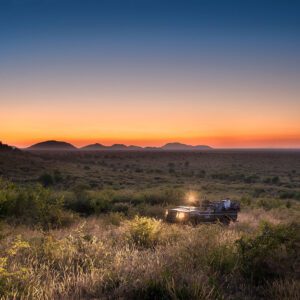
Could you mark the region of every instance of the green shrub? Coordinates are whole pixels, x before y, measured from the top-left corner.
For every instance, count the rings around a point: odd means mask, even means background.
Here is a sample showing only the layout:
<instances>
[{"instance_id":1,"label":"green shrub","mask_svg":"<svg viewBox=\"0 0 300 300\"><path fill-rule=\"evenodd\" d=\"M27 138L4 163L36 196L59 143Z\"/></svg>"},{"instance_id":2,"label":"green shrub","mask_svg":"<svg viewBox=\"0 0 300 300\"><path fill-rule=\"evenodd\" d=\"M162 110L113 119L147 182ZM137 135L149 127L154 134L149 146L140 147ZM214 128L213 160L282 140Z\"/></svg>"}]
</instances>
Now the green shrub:
<instances>
[{"instance_id":1,"label":"green shrub","mask_svg":"<svg viewBox=\"0 0 300 300\"><path fill-rule=\"evenodd\" d=\"M65 208L69 209L86 216L93 214L105 213L113 210L113 204L111 200L112 198L111 193L106 191L95 193L91 193L83 189L84 190L75 191L73 197L68 198L65 203Z\"/></svg>"},{"instance_id":2,"label":"green shrub","mask_svg":"<svg viewBox=\"0 0 300 300\"><path fill-rule=\"evenodd\" d=\"M21 223L32 226L36 225L44 229L56 228L69 225L77 218L71 213L63 210L64 202L64 197L44 188L40 185L29 187L19 187L12 185L7 185L6 188L0 190L0 217L5 218L11 218L16 223Z\"/></svg>"},{"instance_id":3,"label":"green shrub","mask_svg":"<svg viewBox=\"0 0 300 300\"><path fill-rule=\"evenodd\" d=\"M270 198L264 199L266 198L261 198L263 199L259 199L255 202L255 206L258 207L264 208L266 210L270 210L276 208L283 207L285 206L285 202L282 201L282 200Z\"/></svg>"},{"instance_id":4,"label":"green shrub","mask_svg":"<svg viewBox=\"0 0 300 300\"><path fill-rule=\"evenodd\" d=\"M127 236L129 242L139 247L143 247L148 248L154 247L157 243L159 239L161 228L161 222L154 219L144 217L140 217L136 216L133 220L129 221L128 222L128 232Z\"/></svg>"},{"instance_id":5,"label":"green shrub","mask_svg":"<svg viewBox=\"0 0 300 300\"><path fill-rule=\"evenodd\" d=\"M163 189L155 191L144 192L140 197L141 197L144 203L152 205L165 205L176 204L174 205L181 203L184 198L184 193L182 190L176 189L166 188L168 189Z\"/></svg>"},{"instance_id":6,"label":"green shrub","mask_svg":"<svg viewBox=\"0 0 300 300\"><path fill-rule=\"evenodd\" d=\"M271 225L267 223L263 223L257 235L253 236L245 236L236 241L241 271L245 278L249 279L254 282L264 282L269 279L286 276L295 272L296 265L295 262L300 253L300 229L298 224L280 225Z\"/></svg>"},{"instance_id":7,"label":"green shrub","mask_svg":"<svg viewBox=\"0 0 300 300\"><path fill-rule=\"evenodd\" d=\"M288 191L280 191L279 193L279 197L282 199L293 199L300 200L300 192L287 190Z\"/></svg>"},{"instance_id":8,"label":"green shrub","mask_svg":"<svg viewBox=\"0 0 300 300\"><path fill-rule=\"evenodd\" d=\"M207 254L207 263L208 261L210 267L216 272L220 273L221 274L228 274L232 272L236 267L236 254L232 245L233 244L230 244L226 245L219 245L211 249Z\"/></svg>"},{"instance_id":9,"label":"green shrub","mask_svg":"<svg viewBox=\"0 0 300 300\"><path fill-rule=\"evenodd\" d=\"M29 273L26 265L23 266L19 264L15 264L13 270L9 265L12 260L17 260L22 257L24 250L31 248L28 242L22 240L20 236L16 236L13 240L9 242L6 249L2 249L2 251L0 254L0 299L12 299L16 297L12 291L12 287L17 287L19 292L26 292L22 282L28 278Z\"/></svg>"},{"instance_id":10,"label":"green shrub","mask_svg":"<svg viewBox=\"0 0 300 300\"><path fill-rule=\"evenodd\" d=\"M159 205L154 205L144 204L143 202L143 204L136 206L132 208L128 211L128 215L133 216L134 216L137 214L141 216L143 216L153 218L163 218L165 213L165 208Z\"/></svg>"},{"instance_id":11,"label":"green shrub","mask_svg":"<svg viewBox=\"0 0 300 300\"><path fill-rule=\"evenodd\" d=\"M124 214L120 212L112 212L105 215L104 218L105 223L110 225L120 226L120 225L125 218Z\"/></svg>"},{"instance_id":12,"label":"green shrub","mask_svg":"<svg viewBox=\"0 0 300 300\"><path fill-rule=\"evenodd\" d=\"M108 195L104 193L100 194L95 197L93 197L90 199L93 210L95 214L105 213L113 210L113 205L111 201L111 197Z\"/></svg>"}]
</instances>

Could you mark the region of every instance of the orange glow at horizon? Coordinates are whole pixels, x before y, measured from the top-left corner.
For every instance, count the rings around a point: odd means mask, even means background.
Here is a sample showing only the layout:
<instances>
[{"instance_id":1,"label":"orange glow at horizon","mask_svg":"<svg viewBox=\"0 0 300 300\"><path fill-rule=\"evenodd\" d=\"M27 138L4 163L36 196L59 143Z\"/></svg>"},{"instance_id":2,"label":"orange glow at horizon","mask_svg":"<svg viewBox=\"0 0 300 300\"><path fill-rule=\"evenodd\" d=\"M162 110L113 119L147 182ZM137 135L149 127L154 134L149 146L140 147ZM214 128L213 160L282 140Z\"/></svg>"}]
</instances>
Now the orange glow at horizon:
<instances>
[{"instance_id":1,"label":"orange glow at horizon","mask_svg":"<svg viewBox=\"0 0 300 300\"><path fill-rule=\"evenodd\" d=\"M55 140L68 142L78 147L81 147L89 144L98 143L108 146L115 144L135 145L144 147L149 146L158 147L171 142L179 142L191 145L208 145L214 148L300 148L300 134L298 135L285 136L272 135L250 136L231 136L199 137L182 137L164 138L160 137L156 138L126 138L122 137L108 138L84 138L80 139L64 137L55 137L51 136L50 139L48 136L30 139L17 139L13 137L11 138L2 140L2 142L22 148L24 148L36 143L48 140Z\"/></svg>"},{"instance_id":2,"label":"orange glow at horizon","mask_svg":"<svg viewBox=\"0 0 300 300\"><path fill-rule=\"evenodd\" d=\"M249 147L300 148L300 100L300 88L296 86L265 85L254 83L250 86L244 82L225 82L215 87L211 82L192 86L185 82L179 81L178 86L171 84L162 86L158 83L152 88L140 82L128 82L119 86L92 87L86 88L70 82L64 86L60 84L50 86L37 81L35 88L20 84L17 88L8 87L0 89L0 106L1 110L0 129L0 139L5 143L21 147L26 147L35 143L47 140L63 140L79 146L97 142L106 145L121 143L128 145L151 146L160 146L168 142L180 142L193 145L204 144L214 147L227 148L234 147L245 148ZM1 99L5 99L2 104Z\"/></svg>"}]
</instances>

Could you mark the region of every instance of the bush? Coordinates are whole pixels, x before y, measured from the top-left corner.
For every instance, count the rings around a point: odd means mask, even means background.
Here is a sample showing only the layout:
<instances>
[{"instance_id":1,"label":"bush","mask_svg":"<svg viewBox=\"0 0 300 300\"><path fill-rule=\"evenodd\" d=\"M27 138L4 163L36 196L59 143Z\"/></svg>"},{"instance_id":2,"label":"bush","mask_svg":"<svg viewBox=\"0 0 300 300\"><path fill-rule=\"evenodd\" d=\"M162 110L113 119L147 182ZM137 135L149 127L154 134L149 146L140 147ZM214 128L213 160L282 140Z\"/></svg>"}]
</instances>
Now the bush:
<instances>
[{"instance_id":1,"label":"bush","mask_svg":"<svg viewBox=\"0 0 300 300\"><path fill-rule=\"evenodd\" d=\"M126 215L127 214L130 207L130 204L128 203L117 203L113 205L112 210L114 212L118 212L122 213Z\"/></svg>"},{"instance_id":2,"label":"bush","mask_svg":"<svg viewBox=\"0 0 300 300\"><path fill-rule=\"evenodd\" d=\"M163 206L172 204L176 205L180 203L181 203L184 198L184 194L182 190L168 188L170 189L164 189L162 190L145 192L140 195L141 201L147 204L154 205L163 205Z\"/></svg>"},{"instance_id":3,"label":"bush","mask_svg":"<svg viewBox=\"0 0 300 300\"><path fill-rule=\"evenodd\" d=\"M51 228L56 228L70 225L75 220L75 216L71 213L63 210L64 202L64 197L54 193L50 190L46 189L39 185L25 188L12 185L7 185L6 188L2 189L0 193L0 217L5 218L12 218L14 223L23 223L30 226L36 225L41 227L42 229L47 230Z\"/></svg>"},{"instance_id":4,"label":"bush","mask_svg":"<svg viewBox=\"0 0 300 300\"><path fill-rule=\"evenodd\" d=\"M293 274L296 270L295 262L300 253L300 230L299 225L295 224L285 225L271 225L267 223L263 223L257 235L253 237L245 236L238 240L237 239L238 252L240 263L241 271L245 278L256 283L261 283L276 277L282 277Z\"/></svg>"},{"instance_id":5,"label":"bush","mask_svg":"<svg viewBox=\"0 0 300 300\"><path fill-rule=\"evenodd\" d=\"M279 197L282 199L293 199L300 200L300 192L287 190L288 191L280 191L279 193Z\"/></svg>"},{"instance_id":6,"label":"bush","mask_svg":"<svg viewBox=\"0 0 300 300\"><path fill-rule=\"evenodd\" d=\"M281 200L277 199L273 199L267 198L269 199L259 199L255 202L255 206L264 208L266 210L270 210L276 208L283 207L285 206L285 202Z\"/></svg>"},{"instance_id":7,"label":"bush","mask_svg":"<svg viewBox=\"0 0 300 300\"><path fill-rule=\"evenodd\" d=\"M128 210L127 215L129 217L133 217L137 215L146 217L155 218L155 219L160 218L160 219L164 218L165 212L165 208L159 205L151 205L142 203L142 204L132 207Z\"/></svg>"},{"instance_id":8,"label":"bush","mask_svg":"<svg viewBox=\"0 0 300 300\"><path fill-rule=\"evenodd\" d=\"M12 299L16 296L11 292L13 287L17 286L22 293L22 282L29 277L28 270L25 266L21 267L17 265L15 265L13 270L8 266L10 261L14 259L18 256L20 257L25 249L30 248L30 244L22 240L20 236L17 236L10 244L8 249L5 249L5 251L1 252L0 257L0 298L7 299Z\"/></svg>"},{"instance_id":9,"label":"bush","mask_svg":"<svg viewBox=\"0 0 300 300\"><path fill-rule=\"evenodd\" d=\"M119 212L113 212L106 215L105 215L104 219L105 223L109 224L110 225L120 226L120 225L124 219L124 214Z\"/></svg>"},{"instance_id":10,"label":"bush","mask_svg":"<svg viewBox=\"0 0 300 300\"><path fill-rule=\"evenodd\" d=\"M161 222L154 219L149 218L145 217L140 217L136 216L133 220L129 221L128 222L128 232L127 236L129 242L139 247L150 248L154 247L157 243L159 239L161 228Z\"/></svg>"},{"instance_id":11,"label":"bush","mask_svg":"<svg viewBox=\"0 0 300 300\"><path fill-rule=\"evenodd\" d=\"M274 177L269 177L264 180L264 183L275 184L279 184L280 182L280 178L277 176L272 176Z\"/></svg>"},{"instance_id":12,"label":"bush","mask_svg":"<svg viewBox=\"0 0 300 300\"><path fill-rule=\"evenodd\" d=\"M46 172L40 175L38 179L38 182L42 184L44 187L48 187L61 182L63 181L63 177L60 171L56 169L57 170L54 170L53 174L51 174Z\"/></svg>"},{"instance_id":13,"label":"bush","mask_svg":"<svg viewBox=\"0 0 300 300\"><path fill-rule=\"evenodd\" d=\"M252 194L254 198L258 198L259 197L266 192L265 191L263 188L255 188Z\"/></svg>"},{"instance_id":14,"label":"bush","mask_svg":"<svg viewBox=\"0 0 300 300\"><path fill-rule=\"evenodd\" d=\"M54 184L54 179L51 174L47 173L44 173L39 177L38 181L45 187L47 187Z\"/></svg>"},{"instance_id":15,"label":"bush","mask_svg":"<svg viewBox=\"0 0 300 300\"><path fill-rule=\"evenodd\" d=\"M84 189L80 190L75 190L73 197L69 198L65 203L66 208L87 216L93 214L98 214L107 212L112 211L113 205L112 200L111 202L112 197L110 193L106 191L102 192L94 193L95 194L90 193Z\"/></svg>"}]
</instances>

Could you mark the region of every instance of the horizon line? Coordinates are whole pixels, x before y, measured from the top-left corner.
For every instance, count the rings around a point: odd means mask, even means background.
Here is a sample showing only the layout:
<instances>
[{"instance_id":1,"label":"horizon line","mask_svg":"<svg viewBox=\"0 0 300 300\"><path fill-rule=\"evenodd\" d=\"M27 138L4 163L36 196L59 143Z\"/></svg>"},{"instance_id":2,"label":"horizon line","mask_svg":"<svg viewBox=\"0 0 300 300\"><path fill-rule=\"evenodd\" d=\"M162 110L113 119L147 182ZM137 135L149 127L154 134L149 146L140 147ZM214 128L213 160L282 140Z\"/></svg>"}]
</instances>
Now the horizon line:
<instances>
[{"instance_id":1,"label":"horizon line","mask_svg":"<svg viewBox=\"0 0 300 300\"><path fill-rule=\"evenodd\" d=\"M256 146L251 146L243 147L239 146L217 147L206 144L190 144L178 141L168 142L162 144L158 146L151 146L147 145L141 146L132 144L120 143L116 142L110 145L106 145L96 141L85 145L79 146L74 145L73 143L68 141L51 139L52 140L43 140L25 147L8 144L7 145L17 148L21 150L31 150L27 149L37 144L53 141L56 142L63 142L69 144L75 148L74 150L84 150L85 147L92 145L98 144L103 146L104 148L102 151L109 150L114 150L112 149L104 149L109 148L115 145L123 145L127 147L131 147L132 146L147 150L147 148L160 149L166 145L171 144L180 144L192 147L202 146L205 147L210 147L207 149L198 149L201 150L209 151L212 150L300 150L300 146L266 146L262 147ZM99 148L95 150L89 150L92 151L101 151ZM0 144L1 143L5 144L6 143L0 140ZM69 150L60 149L63 151L67 151ZM123 150L126 151L126 149Z\"/></svg>"}]
</instances>

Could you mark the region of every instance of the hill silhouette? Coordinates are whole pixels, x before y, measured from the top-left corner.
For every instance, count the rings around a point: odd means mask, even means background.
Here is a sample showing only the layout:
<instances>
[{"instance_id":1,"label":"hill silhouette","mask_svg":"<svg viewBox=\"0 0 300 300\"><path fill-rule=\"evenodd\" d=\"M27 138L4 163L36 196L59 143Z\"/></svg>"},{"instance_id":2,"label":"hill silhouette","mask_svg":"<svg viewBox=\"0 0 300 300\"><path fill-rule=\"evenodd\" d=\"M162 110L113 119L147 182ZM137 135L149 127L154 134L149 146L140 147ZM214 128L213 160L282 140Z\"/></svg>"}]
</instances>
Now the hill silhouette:
<instances>
[{"instance_id":1,"label":"hill silhouette","mask_svg":"<svg viewBox=\"0 0 300 300\"><path fill-rule=\"evenodd\" d=\"M177 142L173 142L175 143L168 143L165 145L161 147L161 149L166 150L181 150L179 151L186 150L206 150L213 149L209 146L205 145L201 145L193 146Z\"/></svg>"},{"instance_id":2,"label":"hill silhouette","mask_svg":"<svg viewBox=\"0 0 300 300\"><path fill-rule=\"evenodd\" d=\"M107 149L107 147L99 143L95 143L93 144L87 145L83 147L80 148L80 150L89 150L94 151L99 150L103 150Z\"/></svg>"},{"instance_id":3,"label":"hill silhouette","mask_svg":"<svg viewBox=\"0 0 300 300\"><path fill-rule=\"evenodd\" d=\"M108 147L108 149L115 150L127 150L127 146L123 144L113 144L112 146Z\"/></svg>"},{"instance_id":4,"label":"hill silhouette","mask_svg":"<svg viewBox=\"0 0 300 300\"><path fill-rule=\"evenodd\" d=\"M0 140L0 152L8 152L17 151L21 151L17 148L12 146L10 146L6 144L3 144Z\"/></svg>"},{"instance_id":5,"label":"hill silhouette","mask_svg":"<svg viewBox=\"0 0 300 300\"><path fill-rule=\"evenodd\" d=\"M143 151L141 150L148 151L160 151L164 150L169 151L177 151L200 150L206 150L213 149L209 146L205 145L200 145L194 146L181 143L178 142L168 143L161 147L142 147L133 145L127 146L123 144L114 144L110 146L106 146L100 143L96 143L88 145L78 148L71 144L63 141L50 140L50 141L41 142L33 145L27 148L27 150L49 150L47 151L56 150L56 151L69 150L95 151L109 150L116 151Z\"/></svg>"},{"instance_id":6,"label":"hill silhouette","mask_svg":"<svg viewBox=\"0 0 300 300\"><path fill-rule=\"evenodd\" d=\"M77 148L71 144L63 141L50 140L48 141L37 143L27 148L27 150L60 150L58 151L65 150L76 150Z\"/></svg>"}]
</instances>

